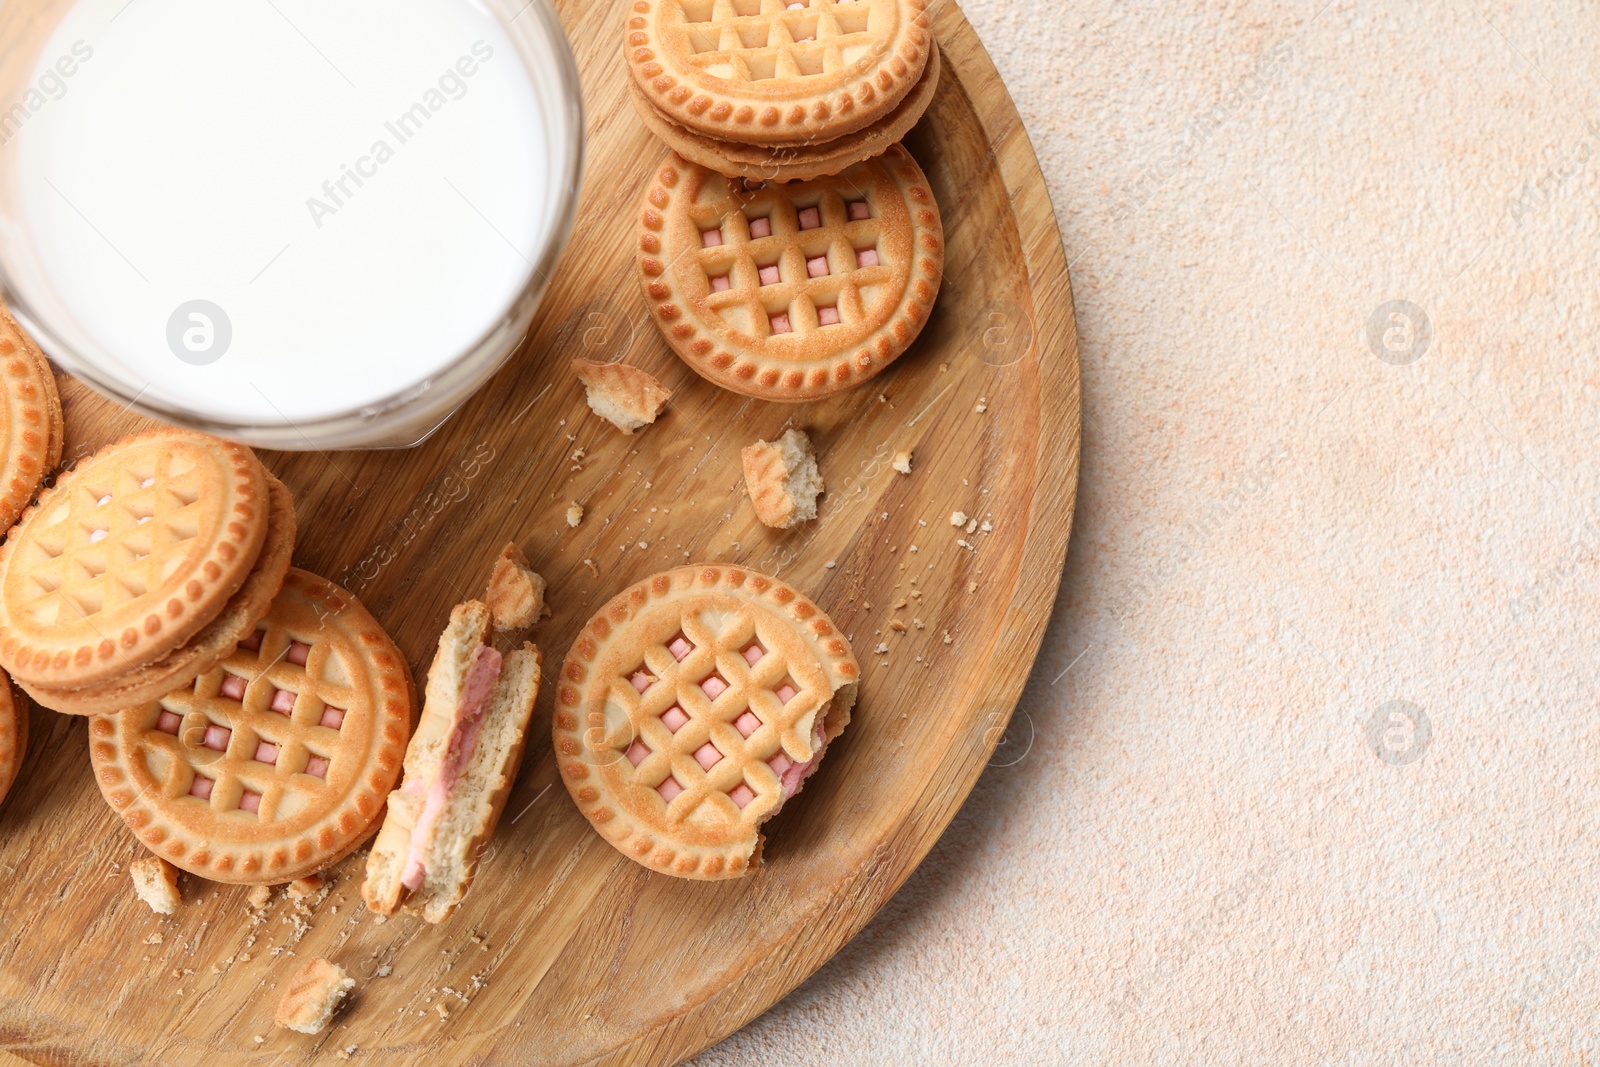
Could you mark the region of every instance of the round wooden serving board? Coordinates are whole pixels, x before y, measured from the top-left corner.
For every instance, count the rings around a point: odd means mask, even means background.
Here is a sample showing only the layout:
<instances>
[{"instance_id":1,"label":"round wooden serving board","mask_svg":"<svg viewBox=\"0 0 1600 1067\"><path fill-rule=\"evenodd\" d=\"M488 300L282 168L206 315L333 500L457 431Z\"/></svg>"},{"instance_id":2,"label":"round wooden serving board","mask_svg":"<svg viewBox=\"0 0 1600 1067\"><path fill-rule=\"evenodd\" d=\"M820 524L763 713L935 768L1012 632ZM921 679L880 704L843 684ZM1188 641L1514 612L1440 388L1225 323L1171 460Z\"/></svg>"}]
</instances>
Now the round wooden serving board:
<instances>
[{"instance_id":1,"label":"round wooden serving board","mask_svg":"<svg viewBox=\"0 0 1600 1067\"><path fill-rule=\"evenodd\" d=\"M548 734L552 687L541 693L523 768L490 853L462 910L438 928L404 916L380 924L359 902L363 852L335 868L333 889L298 933L282 893L253 925L243 889L184 879L185 907L165 920L134 899L126 869L141 849L91 781L84 721L33 710L33 747L0 817L0 1047L50 1064L282 1064L331 1060L338 1049L386 1064L671 1064L695 1054L767 1009L836 952L899 887L955 814L1001 735L1035 656L1062 571L1078 473L1079 387L1076 333L1065 256L1036 159L1001 81L954 1L935 7L945 73L934 105L906 143L928 174L946 220L947 272L934 316L910 352L864 388L795 408L750 400L710 387L672 355L653 327L634 275L631 235L640 191L664 155L630 108L619 44L626 0L560 2L583 74L590 142L581 215L532 337L496 378L420 448L395 452L262 455L296 494L301 532L294 562L345 584L387 626L421 679L452 604L481 593L497 549L515 539L549 583L554 614L534 632L552 674L578 629L613 593L658 570L688 561L736 563L781 576L812 596L852 639L864 672L855 718L802 795L768 826L764 866L746 879L703 884L653 874L622 856L588 826L558 782ZM820 519L786 534L761 527L743 491L738 449L789 425L809 429L827 486ZM628 438L590 414L567 362L576 355L625 359L656 374L675 394L659 422ZM291 971L313 955L341 962L360 983L330 1032L315 1039L273 1027L272 1012ZM142 423L74 382L64 381L70 461ZM972 534L949 523L958 509L986 525ZM909 477L889 466L901 448L916 455ZM572 501L587 512L577 529L565 521Z\"/></svg>"}]
</instances>

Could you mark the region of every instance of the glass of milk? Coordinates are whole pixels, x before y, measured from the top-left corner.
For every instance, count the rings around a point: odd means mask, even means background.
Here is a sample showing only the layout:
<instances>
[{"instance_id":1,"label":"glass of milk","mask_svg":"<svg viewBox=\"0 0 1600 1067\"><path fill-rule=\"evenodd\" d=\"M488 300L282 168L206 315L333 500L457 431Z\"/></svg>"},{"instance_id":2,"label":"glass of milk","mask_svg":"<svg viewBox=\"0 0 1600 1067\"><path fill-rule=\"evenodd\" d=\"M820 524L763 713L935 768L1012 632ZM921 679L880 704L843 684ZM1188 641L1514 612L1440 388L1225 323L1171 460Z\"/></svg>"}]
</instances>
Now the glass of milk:
<instances>
[{"instance_id":1,"label":"glass of milk","mask_svg":"<svg viewBox=\"0 0 1600 1067\"><path fill-rule=\"evenodd\" d=\"M410 445L426 437L496 370L524 337L573 223L583 156L582 93L570 48L549 0L16 0L0 4L0 295L52 358L101 392L145 414L270 448L321 449Z\"/></svg>"}]
</instances>

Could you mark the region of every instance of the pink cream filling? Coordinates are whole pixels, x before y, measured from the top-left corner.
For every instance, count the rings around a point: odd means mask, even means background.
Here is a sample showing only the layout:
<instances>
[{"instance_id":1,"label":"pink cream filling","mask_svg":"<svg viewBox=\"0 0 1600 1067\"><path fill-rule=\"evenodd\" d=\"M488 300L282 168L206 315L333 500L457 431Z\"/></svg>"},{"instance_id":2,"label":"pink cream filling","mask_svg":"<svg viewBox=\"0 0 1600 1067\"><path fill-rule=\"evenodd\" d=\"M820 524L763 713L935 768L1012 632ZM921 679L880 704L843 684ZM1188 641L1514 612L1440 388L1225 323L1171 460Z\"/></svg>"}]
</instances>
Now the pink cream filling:
<instances>
[{"instance_id":1,"label":"pink cream filling","mask_svg":"<svg viewBox=\"0 0 1600 1067\"><path fill-rule=\"evenodd\" d=\"M502 667L502 657L494 648L484 646L477 649L473 662L467 673L454 724L436 777L428 788L422 812L413 830L401 880L406 889L414 891L423 883L425 872L423 857L426 843L463 769L471 758L488 704ZM420 793L409 782L405 789L414 794Z\"/></svg>"}]
</instances>

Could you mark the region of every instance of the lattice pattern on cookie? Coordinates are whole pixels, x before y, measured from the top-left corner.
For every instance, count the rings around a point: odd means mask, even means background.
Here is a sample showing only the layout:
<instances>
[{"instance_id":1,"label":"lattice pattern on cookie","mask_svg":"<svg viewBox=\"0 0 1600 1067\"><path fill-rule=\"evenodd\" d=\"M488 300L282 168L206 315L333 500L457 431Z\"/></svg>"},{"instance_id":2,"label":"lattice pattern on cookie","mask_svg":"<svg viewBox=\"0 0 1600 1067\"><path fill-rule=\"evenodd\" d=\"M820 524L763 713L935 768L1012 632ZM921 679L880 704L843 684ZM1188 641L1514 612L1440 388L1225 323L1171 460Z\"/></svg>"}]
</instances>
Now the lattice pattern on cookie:
<instances>
[{"instance_id":1,"label":"lattice pattern on cookie","mask_svg":"<svg viewBox=\"0 0 1600 1067\"><path fill-rule=\"evenodd\" d=\"M638 267L657 324L676 352L696 371L724 388L767 399L790 401L820 398L870 378L905 351L929 317L943 276L943 225L925 175L901 145L893 146L881 156L850 167L837 176L810 181L768 184L724 177L670 153L647 192L640 215Z\"/></svg>"},{"instance_id":2,"label":"lattice pattern on cookie","mask_svg":"<svg viewBox=\"0 0 1600 1067\"><path fill-rule=\"evenodd\" d=\"M185 687L140 707L91 719L91 753L103 794L151 848L189 870L222 881L255 881L271 876L289 879L339 857L360 839L398 778L413 711L408 667L372 617L346 593L321 578L291 569L268 615L225 661Z\"/></svg>"},{"instance_id":3,"label":"lattice pattern on cookie","mask_svg":"<svg viewBox=\"0 0 1600 1067\"><path fill-rule=\"evenodd\" d=\"M743 144L798 145L828 142L859 131L895 108L921 76L932 46L925 0L632 0L624 40L634 84L662 114L690 129Z\"/></svg>"},{"instance_id":4,"label":"lattice pattern on cookie","mask_svg":"<svg viewBox=\"0 0 1600 1067\"><path fill-rule=\"evenodd\" d=\"M696 202L688 211L702 239L697 257L706 277L708 307L735 331L762 339L790 332L800 337L836 326L853 327L863 322L877 301L898 296L897 271L880 256L881 216L874 212L872 187L844 191L820 186L792 190L788 185L770 184L749 189L750 182L727 182L728 196ZM715 179L707 187L716 190Z\"/></svg>"},{"instance_id":5,"label":"lattice pattern on cookie","mask_svg":"<svg viewBox=\"0 0 1600 1067\"><path fill-rule=\"evenodd\" d=\"M239 810L256 816L262 824L286 820L330 801L329 773L344 761L365 759L364 749L348 752L340 732L352 705L363 700L351 687L352 674L337 645L271 620L244 641L222 666L199 677L193 686L162 697L156 717L145 729L145 744L165 746L170 756L160 790L168 800L194 799L217 813Z\"/></svg>"},{"instance_id":6,"label":"lattice pattern on cookie","mask_svg":"<svg viewBox=\"0 0 1600 1067\"><path fill-rule=\"evenodd\" d=\"M6 629L0 651L15 674L27 682L85 684L148 663L201 628L248 574L264 538L267 512L265 472L247 448L184 431L155 431L106 448L66 476L27 513L5 547L0 574Z\"/></svg>"},{"instance_id":7,"label":"lattice pattern on cookie","mask_svg":"<svg viewBox=\"0 0 1600 1067\"><path fill-rule=\"evenodd\" d=\"M552 723L556 755L567 788L587 818L613 845L650 867L693 878L738 877L759 859L760 825L797 787L801 769L847 722L860 669L846 641L817 607L783 582L738 567L679 567L651 577L612 599L581 631L563 666Z\"/></svg>"},{"instance_id":8,"label":"lattice pattern on cookie","mask_svg":"<svg viewBox=\"0 0 1600 1067\"><path fill-rule=\"evenodd\" d=\"M890 19L888 0L680 0L681 19L664 18L661 30L699 70L712 77L747 83L779 78L794 79L836 73L884 49L882 32L873 32L874 15L879 26Z\"/></svg>"},{"instance_id":9,"label":"lattice pattern on cookie","mask_svg":"<svg viewBox=\"0 0 1600 1067\"><path fill-rule=\"evenodd\" d=\"M782 803L781 775L788 766L813 755L815 714L833 695L814 656L792 677L787 657L777 648L804 649L804 645L760 635L775 624L750 611L682 613L680 631L673 637L645 648L636 667L609 679L609 698L623 713L598 748L612 751L634 768L637 781L656 789L675 821L691 820L701 804L729 802L740 812L759 797L758 814Z\"/></svg>"}]
</instances>

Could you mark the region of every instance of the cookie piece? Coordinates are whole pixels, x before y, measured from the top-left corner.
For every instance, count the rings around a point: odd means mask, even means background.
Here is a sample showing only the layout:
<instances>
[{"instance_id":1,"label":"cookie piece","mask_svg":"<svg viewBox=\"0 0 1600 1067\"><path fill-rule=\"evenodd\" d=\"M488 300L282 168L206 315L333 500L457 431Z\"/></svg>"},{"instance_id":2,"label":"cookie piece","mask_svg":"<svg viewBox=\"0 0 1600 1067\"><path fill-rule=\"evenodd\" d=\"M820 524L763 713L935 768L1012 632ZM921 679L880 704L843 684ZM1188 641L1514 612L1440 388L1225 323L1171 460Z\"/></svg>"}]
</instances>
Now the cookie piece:
<instances>
[{"instance_id":1,"label":"cookie piece","mask_svg":"<svg viewBox=\"0 0 1600 1067\"><path fill-rule=\"evenodd\" d=\"M174 689L185 687L233 652L239 642L253 630L278 593L289 568L296 537L296 519L292 493L271 473L267 474L269 506L266 537L254 568L217 617L185 644L154 663L97 687L69 690L33 685L23 687L39 704L63 714L86 715L111 714L155 700Z\"/></svg>"},{"instance_id":2,"label":"cookie piece","mask_svg":"<svg viewBox=\"0 0 1600 1067\"><path fill-rule=\"evenodd\" d=\"M945 246L939 211L923 172L903 146L894 145L881 157L851 167L834 178L754 187L669 155L645 194L639 217L637 265L654 320L671 346L692 369L721 387L763 399L794 402L818 399L857 385L881 371L906 350L928 319L942 279Z\"/></svg>"},{"instance_id":3,"label":"cookie piece","mask_svg":"<svg viewBox=\"0 0 1600 1067\"><path fill-rule=\"evenodd\" d=\"M323 958L313 958L298 970L290 980L275 1012L275 1022L280 1026L305 1034L317 1034L326 1028L343 997L357 984L342 967Z\"/></svg>"},{"instance_id":4,"label":"cookie piece","mask_svg":"<svg viewBox=\"0 0 1600 1067\"><path fill-rule=\"evenodd\" d=\"M0 533L10 528L35 496L44 478L60 461L63 436L62 412L54 374L44 356L7 311L0 305Z\"/></svg>"},{"instance_id":5,"label":"cookie piece","mask_svg":"<svg viewBox=\"0 0 1600 1067\"><path fill-rule=\"evenodd\" d=\"M938 48L933 48L922 77L896 108L872 125L834 140L778 146L763 146L719 140L682 127L656 109L635 83L629 82L630 94L636 111L650 131L683 158L725 175L767 181L806 181L836 174L852 165L882 154L888 147L903 139L923 116L936 94L943 66Z\"/></svg>"},{"instance_id":6,"label":"cookie piece","mask_svg":"<svg viewBox=\"0 0 1600 1067\"><path fill-rule=\"evenodd\" d=\"M603 363L582 359L574 359L571 366L585 386L587 403L592 411L628 435L645 425L652 424L672 394L647 372L619 363Z\"/></svg>"},{"instance_id":7,"label":"cookie piece","mask_svg":"<svg viewBox=\"0 0 1600 1067\"><path fill-rule=\"evenodd\" d=\"M89 720L91 758L103 796L151 851L195 874L221 883L280 884L322 870L348 854L367 837L399 776L415 706L409 667L389 637L352 594L309 572L291 568L260 627L217 667L155 702Z\"/></svg>"},{"instance_id":8,"label":"cookie piece","mask_svg":"<svg viewBox=\"0 0 1600 1067\"><path fill-rule=\"evenodd\" d=\"M155 856L148 856L130 863L130 875L137 897L149 906L153 912L163 915L173 915L182 902L177 883L177 869L167 861Z\"/></svg>"},{"instance_id":9,"label":"cookie piece","mask_svg":"<svg viewBox=\"0 0 1600 1067\"><path fill-rule=\"evenodd\" d=\"M0 671L0 803L4 802L6 796L15 780L26 753L29 720L27 700L15 691L4 673Z\"/></svg>"},{"instance_id":10,"label":"cookie piece","mask_svg":"<svg viewBox=\"0 0 1600 1067\"><path fill-rule=\"evenodd\" d=\"M745 482L759 520L770 528L786 529L818 517L817 497L825 490L812 445L805 433L790 428L775 442L759 441L742 449L741 456Z\"/></svg>"},{"instance_id":11,"label":"cookie piece","mask_svg":"<svg viewBox=\"0 0 1600 1067\"><path fill-rule=\"evenodd\" d=\"M268 512L266 473L249 448L188 430L165 428L134 435L104 448L61 477L23 516L0 549L0 664L20 682L62 690L95 686L152 663L184 644L216 616L253 568L265 538Z\"/></svg>"},{"instance_id":12,"label":"cookie piece","mask_svg":"<svg viewBox=\"0 0 1600 1067\"><path fill-rule=\"evenodd\" d=\"M561 670L553 719L554 750L567 790L597 831L628 857L654 870L686 878L717 879L740 877L759 863L763 838L758 828L798 791L850 718L861 670L845 638L818 607L782 581L742 568L700 564L657 574L614 597L581 631Z\"/></svg>"},{"instance_id":13,"label":"cookie piece","mask_svg":"<svg viewBox=\"0 0 1600 1067\"><path fill-rule=\"evenodd\" d=\"M422 719L406 753L404 785L389 796L386 817L369 855L362 895L370 910L389 915L400 907L419 913L430 923L439 923L455 911L474 879L481 854L487 847L520 767L528 724L541 682L542 657L531 643L503 656L488 644L491 616L487 604L470 600L454 608L429 671Z\"/></svg>"},{"instance_id":14,"label":"cookie piece","mask_svg":"<svg viewBox=\"0 0 1600 1067\"><path fill-rule=\"evenodd\" d=\"M650 0L637 0L630 6L623 47L633 81L663 113L682 126L724 140L767 145L798 144L830 140L866 127L894 108L920 77L933 44L924 0Z\"/></svg>"},{"instance_id":15,"label":"cookie piece","mask_svg":"<svg viewBox=\"0 0 1600 1067\"><path fill-rule=\"evenodd\" d=\"M545 611L546 580L530 568L527 560L516 543L508 543L494 565L485 599L492 615L495 629L501 631L523 628L534 625Z\"/></svg>"}]
</instances>

